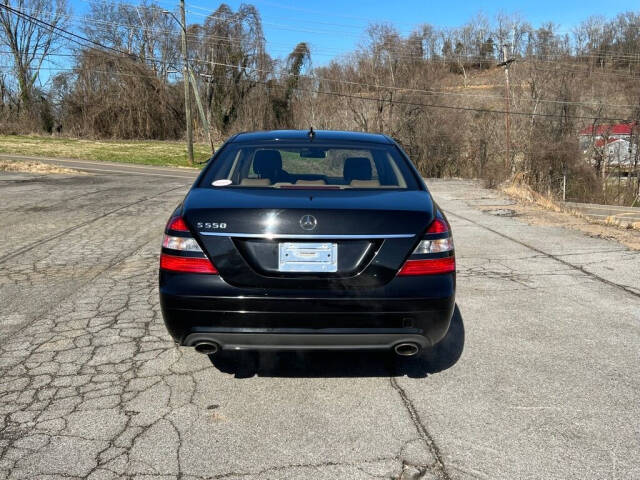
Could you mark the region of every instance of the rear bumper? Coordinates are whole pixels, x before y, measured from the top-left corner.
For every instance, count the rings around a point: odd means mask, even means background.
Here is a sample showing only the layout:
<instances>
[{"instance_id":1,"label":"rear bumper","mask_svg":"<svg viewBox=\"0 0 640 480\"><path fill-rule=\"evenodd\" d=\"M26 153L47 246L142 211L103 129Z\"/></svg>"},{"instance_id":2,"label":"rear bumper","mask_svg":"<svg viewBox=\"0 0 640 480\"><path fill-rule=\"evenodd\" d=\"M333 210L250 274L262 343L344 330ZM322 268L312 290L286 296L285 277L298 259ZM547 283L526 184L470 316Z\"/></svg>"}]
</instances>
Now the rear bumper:
<instances>
[{"instance_id":1,"label":"rear bumper","mask_svg":"<svg viewBox=\"0 0 640 480\"><path fill-rule=\"evenodd\" d=\"M382 288L348 291L343 290L269 290L237 288L228 284L217 275L172 274L160 272L160 298L163 317L169 333L181 345L192 346L202 341L218 343L222 349L386 349L403 342L413 342L424 348L437 343L447 332L454 309L455 275L451 274L422 277L398 277Z\"/></svg>"},{"instance_id":2,"label":"rear bumper","mask_svg":"<svg viewBox=\"0 0 640 480\"><path fill-rule=\"evenodd\" d=\"M340 332L328 333L324 331L309 333L293 333L289 330L277 332L235 331L236 332L211 330L206 332L192 333L185 338L184 346L194 346L201 342L217 343L222 350L323 350L342 349L357 350L390 349L395 345L402 343L414 343L425 349L431 344L424 335L393 332L389 333L371 333L368 329L363 332L348 333Z\"/></svg>"}]
</instances>

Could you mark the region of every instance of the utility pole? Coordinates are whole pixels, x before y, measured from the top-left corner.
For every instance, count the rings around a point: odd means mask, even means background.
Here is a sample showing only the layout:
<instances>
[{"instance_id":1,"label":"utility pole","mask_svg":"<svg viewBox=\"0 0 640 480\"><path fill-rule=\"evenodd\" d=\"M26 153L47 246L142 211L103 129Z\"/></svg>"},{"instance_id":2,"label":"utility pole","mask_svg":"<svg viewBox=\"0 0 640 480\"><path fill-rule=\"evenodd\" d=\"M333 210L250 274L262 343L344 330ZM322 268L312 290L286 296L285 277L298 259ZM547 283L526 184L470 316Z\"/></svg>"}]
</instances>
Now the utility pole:
<instances>
[{"instance_id":1,"label":"utility pole","mask_svg":"<svg viewBox=\"0 0 640 480\"><path fill-rule=\"evenodd\" d=\"M192 70L189 66L186 38L186 31L185 8L184 0L180 0L181 10L181 20L178 20L174 14L167 10L163 10L162 13L171 16L180 26L182 30L182 52L184 65L183 70L185 101L185 110L189 164L193 164L194 159L193 152L193 140L189 85L190 83L194 91L194 95L204 129L208 137L212 153L215 151L208 121L204 113L196 80Z\"/></svg>"},{"instance_id":2,"label":"utility pole","mask_svg":"<svg viewBox=\"0 0 640 480\"><path fill-rule=\"evenodd\" d=\"M182 39L183 73L185 111L188 160L189 165L194 164L193 142L192 121L191 117L190 96L190 87L189 89L190 80L189 75L186 28L185 5L185 0L180 0Z\"/></svg>"},{"instance_id":3,"label":"utility pole","mask_svg":"<svg viewBox=\"0 0 640 480\"><path fill-rule=\"evenodd\" d=\"M216 151L215 150L211 134L210 126L204 111L203 106L201 101L197 84L196 79L191 69L189 69L190 81L194 90L194 95L203 127L207 134L212 154Z\"/></svg>"},{"instance_id":4,"label":"utility pole","mask_svg":"<svg viewBox=\"0 0 640 480\"><path fill-rule=\"evenodd\" d=\"M505 88L506 86L505 95L505 124L506 146L505 168L508 170L512 170L510 148L510 96L509 73L509 66L516 59L508 58L508 44L502 44L503 61L496 66L503 66L505 73Z\"/></svg>"}]
</instances>

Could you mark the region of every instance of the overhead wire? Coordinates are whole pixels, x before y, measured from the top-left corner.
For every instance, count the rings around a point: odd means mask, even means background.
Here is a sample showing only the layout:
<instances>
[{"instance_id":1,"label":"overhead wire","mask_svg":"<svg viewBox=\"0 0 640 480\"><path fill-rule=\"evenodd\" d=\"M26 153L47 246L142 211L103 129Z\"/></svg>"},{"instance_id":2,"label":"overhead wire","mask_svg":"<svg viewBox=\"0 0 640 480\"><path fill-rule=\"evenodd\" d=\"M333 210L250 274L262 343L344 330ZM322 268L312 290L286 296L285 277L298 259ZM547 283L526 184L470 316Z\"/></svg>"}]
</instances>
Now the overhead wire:
<instances>
[{"instance_id":1,"label":"overhead wire","mask_svg":"<svg viewBox=\"0 0 640 480\"><path fill-rule=\"evenodd\" d=\"M457 55L455 59L438 58L427 60L432 63L437 62L445 64L451 64L455 61L459 62L463 59L473 63L475 61L481 63L485 63L493 61L493 59L483 57L467 55L468 56ZM207 45L242 44L242 41L235 41L225 37L207 36ZM580 66L572 65L562 65L558 67L557 62L542 59L536 56L535 58L521 59L521 61L529 62L533 61L551 63L557 66L555 68L562 68L567 71L574 72L580 69ZM590 73L602 76L612 76L620 78L637 78L638 75L629 74L614 72L604 72L588 68ZM117 25L122 26L130 30L135 29L145 30L145 28L140 26L119 24L112 22L102 22L106 25ZM414 56L404 58L409 58L413 61L423 60L423 57ZM156 30L152 33L160 33L162 32L175 33L174 31L160 30ZM192 36L192 39L202 40L200 37ZM390 60L397 60L397 57L391 57ZM112 30L106 29L100 29L109 32ZM317 55L317 53L312 52L312 55ZM215 39L215 42L210 40L211 38Z\"/></svg>"},{"instance_id":2,"label":"overhead wire","mask_svg":"<svg viewBox=\"0 0 640 480\"><path fill-rule=\"evenodd\" d=\"M339 92L329 92L311 89L304 89L297 86L293 90L325 95L394 104L406 105L435 108L498 114L506 114L506 111L493 109L448 105L442 104L414 102L410 101L386 99L375 97L347 94ZM73 33L44 21L31 16L14 9L6 5L0 4L0 7L10 11L15 14L49 28L54 32L59 34L65 38L64 34L70 35L69 36L124 55L131 56L127 52L100 44L100 43ZM610 118L596 117L581 115L567 115L563 114L531 112L511 111L510 114L514 115L538 117L561 117L579 119L617 121L622 118ZM240 67L236 65L214 62L210 63L232 68L240 68L246 71L247 67ZM267 82L253 81L267 84L273 88L290 88ZM257 69L248 68L252 71ZM78 40L71 40L79 43Z\"/></svg>"},{"instance_id":3,"label":"overhead wire","mask_svg":"<svg viewBox=\"0 0 640 480\"><path fill-rule=\"evenodd\" d=\"M589 57L599 59L603 57L608 58L632 59L639 60L640 56L637 52L621 53L610 52L587 55L576 52L575 56L584 57ZM127 8L139 10L139 8L157 10L163 12L167 10L153 5L135 5L124 2L117 5ZM209 17L219 18L232 17L235 14L224 14L220 13L216 14L215 11L202 7L197 6L191 6L210 13ZM535 55L539 58L543 57L548 58L559 58L569 55L566 53L550 53L542 55L540 54ZM487 58L476 55L471 55L465 54L463 55L455 55L456 59L466 58L467 59L486 60ZM93 5L113 5L105 0L82 0ZM156 31L152 28L148 29L142 26L119 24L121 26L129 29L134 28L145 30ZM71 16L75 18L83 18L87 21L93 22L97 22L100 20L94 19L89 20L85 17ZM333 49L330 47L323 47L322 51L327 52ZM414 60L417 58L413 54L405 57ZM322 55L319 50L315 49L316 55ZM114 22L109 22L105 21L104 24L109 24L114 25ZM395 49L385 49L385 52L391 52ZM188 33L188 37L197 38L197 36L193 36ZM170 2L160 2L168 5ZM555 32L556 34L563 32ZM394 57L397 59L402 57ZM334 47L333 51L337 50Z\"/></svg>"},{"instance_id":4,"label":"overhead wire","mask_svg":"<svg viewBox=\"0 0 640 480\"><path fill-rule=\"evenodd\" d=\"M207 14L196 12L192 12L194 15L207 18L234 18L234 14L225 14L207 8L186 4L209 13ZM605 54L607 58L633 59L640 63L640 55L636 52L620 53L608 52ZM550 53L546 54L537 54L537 57L556 58L567 56L567 53ZM480 60L487 59L479 55L472 55L464 54L462 55L455 55L456 58L464 58ZM99 4L111 4L105 0L82 0L87 3L96 5ZM341 31L334 31L328 32L309 29L304 29L308 33L345 33ZM131 4L121 3L122 7L133 9L139 7ZM341 50L330 47L323 47L322 51L339 51ZM384 52L398 52L400 49L386 48ZM592 54L592 58L602 58L603 54ZM404 58L416 59L416 57L411 55L404 55ZM157 8L152 5L148 5L144 8ZM294 27L287 25L283 25L289 30ZM580 57L585 57L585 54L579 54ZM261 22L266 25L270 24L267 22ZM402 58L400 55L393 58ZM313 23L318 23L315 19ZM404 48L401 52L405 53Z\"/></svg>"},{"instance_id":5,"label":"overhead wire","mask_svg":"<svg viewBox=\"0 0 640 480\"><path fill-rule=\"evenodd\" d=\"M0 7L22 18L43 26L53 32L57 32L62 37L75 43L78 43L83 46L87 46L78 41L78 39L102 48L123 54L128 55L130 54L119 50L115 48L103 45L90 39L74 33L52 24L15 9L6 4L0 3Z\"/></svg>"},{"instance_id":6,"label":"overhead wire","mask_svg":"<svg viewBox=\"0 0 640 480\"><path fill-rule=\"evenodd\" d=\"M87 18L74 16L82 22L122 27L129 30L137 29L144 32L161 33L176 33L175 30L170 30L145 27L142 25L133 25ZM618 54L610 52L601 54L577 54L573 55L573 59L580 59L587 58L600 59L604 58L611 59L618 59L632 63L640 63L640 54L636 53L624 54ZM469 62L489 62L496 61L495 57L465 54L456 54L449 58L430 58L429 62L451 63L457 61L465 60ZM551 54L534 54L535 58L539 61L545 61L544 58L566 58L572 56L567 53L559 53ZM404 59L414 61L423 59L423 57L416 55L407 55L403 48L404 55L393 55L390 59L394 61ZM237 44L242 44L242 41L208 34L207 39L216 39L222 43ZM313 55L320 55L335 56L335 54L325 53L323 52L330 52L331 48L324 48L320 50L311 45ZM193 40L203 40L200 36L187 33L187 38ZM95 0L83 0L88 3L93 4L107 4L107 2ZM389 54L395 51L393 48L385 48L384 52ZM120 5L130 8L136 8L137 6L124 3ZM598 74L605 75L613 75L613 73L605 72L598 72ZM157 8L152 5L148 5L143 8ZM103 31L112 31L107 29L100 29ZM280 45L290 45L281 42ZM340 49L333 49L334 53ZM288 52L291 50L283 50L280 50Z\"/></svg>"},{"instance_id":7,"label":"overhead wire","mask_svg":"<svg viewBox=\"0 0 640 480\"><path fill-rule=\"evenodd\" d=\"M324 91L316 89L306 88L296 86L292 88L295 91L341 98L347 98L365 101L375 102L379 104L389 104L433 108L470 112L494 114L507 114L506 110L501 110L484 108L417 102L412 101L365 96L332 91ZM600 116L574 115L562 113L547 113L514 111L510 111L509 114L518 116L552 118L566 118L599 121L607 121L612 122L627 121L629 117L623 116L614 117L612 116ZM131 74L126 72L119 72L88 69L91 71L112 75L120 75L136 77L149 77L158 78L154 75ZM244 80L250 83L259 84L263 84L269 88L284 90L290 87L267 81L255 80ZM0 68L10 68L5 66L0 66Z\"/></svg>"},{"instance_id":8,"label":"overhead wire","mask_svg":"<svg viewBox=\"0 0 640 480\"><path fill-rule=\"evenodd\" d=\"M433 96L448 96L475 99L502 99L503 95L474 94L428 89L430 90L407 87L403 87L375 84L322 77L316 75L294 74L250 67L244 67L253 71L269 75L278 76L286 76L300 78L306 78L314 81L331 83L383 90L396 91L402 93L408 93ZM520 98L519 100L534 102L588 107L631 108L637 108L639 105L629 104L617 104L605 103L598 101L570 101L564 100L542 99ZM201 59L191 58L187 60L191 65L196 64L233 68L237 66L235 65ZM154 58L145 59L155 64L162 64L166 66L172 66L178 68L172 62ZM76 57L81 57L83 54L52 54L52 56ZM497 88L502 88L502 84L494 86ZM6 54L11 52L0 52Z\"/></svg>"}]
</instances>

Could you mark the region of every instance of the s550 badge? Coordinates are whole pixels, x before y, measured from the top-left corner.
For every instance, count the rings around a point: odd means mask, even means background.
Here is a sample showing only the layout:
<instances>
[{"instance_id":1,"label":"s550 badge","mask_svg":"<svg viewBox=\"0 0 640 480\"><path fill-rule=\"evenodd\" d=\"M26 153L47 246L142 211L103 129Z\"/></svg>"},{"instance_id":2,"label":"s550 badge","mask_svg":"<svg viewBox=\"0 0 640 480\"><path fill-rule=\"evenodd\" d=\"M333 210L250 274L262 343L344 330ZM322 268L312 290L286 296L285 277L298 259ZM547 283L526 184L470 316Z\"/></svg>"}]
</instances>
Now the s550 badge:
<instances>
[{"instance_id":1,"label":"s550 badge","mask_svg":"<svg viewBox=\"0 0 640 480\"><path fill-rule=\"evenodd\" d=\"M227 227L227 223L223 222L219 223L217 222L197 222L197 228L200 229L226 229Z\"/></svg>"}]
</instances>

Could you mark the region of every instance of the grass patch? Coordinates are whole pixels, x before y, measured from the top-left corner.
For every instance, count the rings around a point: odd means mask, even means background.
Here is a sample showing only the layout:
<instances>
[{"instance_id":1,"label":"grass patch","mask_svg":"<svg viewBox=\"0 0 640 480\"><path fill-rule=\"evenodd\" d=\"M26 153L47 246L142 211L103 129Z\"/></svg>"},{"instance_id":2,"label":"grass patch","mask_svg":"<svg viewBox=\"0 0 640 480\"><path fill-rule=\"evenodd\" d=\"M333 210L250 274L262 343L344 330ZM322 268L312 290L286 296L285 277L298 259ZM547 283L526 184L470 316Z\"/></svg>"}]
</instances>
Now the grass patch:
<instances>
[{"instance_id":1,"label":"grass patch","mask_svg":"<svg viewBox=\"0 0 640 480\"><path fill-rule=\"evenodd\" d=\"M130 163L163 166L177 166L184 167L188 166L185 142L169 141L117 141L76 139L46 136L26 135L0 135L0 153L16 154L38 156ZM196 162L203 162L211 156L210 149L207 144L194 144L194 156Z\"/></svg>"}]
</instances>

